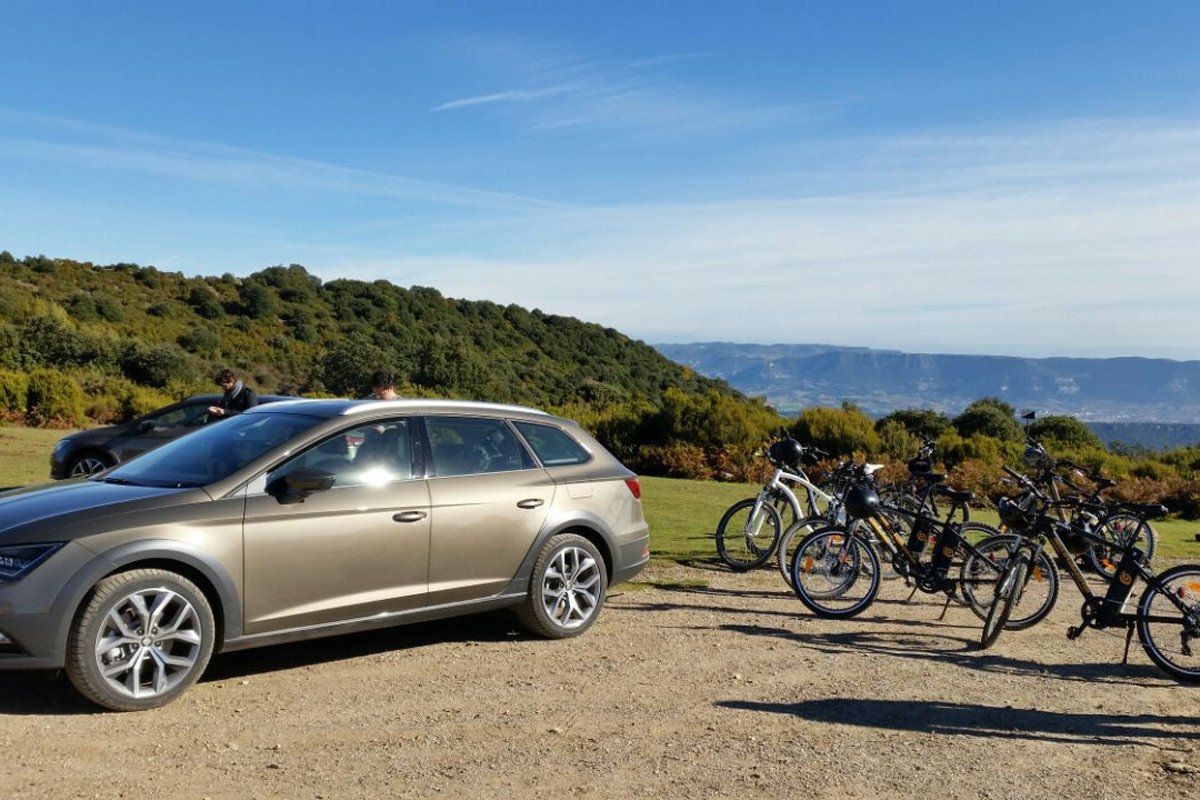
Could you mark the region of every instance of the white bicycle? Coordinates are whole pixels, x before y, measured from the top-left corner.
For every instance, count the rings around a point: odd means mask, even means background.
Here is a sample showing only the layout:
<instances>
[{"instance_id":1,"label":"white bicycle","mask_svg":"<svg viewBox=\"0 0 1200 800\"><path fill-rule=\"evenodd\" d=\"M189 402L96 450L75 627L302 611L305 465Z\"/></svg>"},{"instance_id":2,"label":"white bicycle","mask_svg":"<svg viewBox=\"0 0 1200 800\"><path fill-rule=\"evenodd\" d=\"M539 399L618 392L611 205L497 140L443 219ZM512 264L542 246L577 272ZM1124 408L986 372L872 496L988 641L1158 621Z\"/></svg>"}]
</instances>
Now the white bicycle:
<instances>
[{"instance_id":1,"label":"white bicycle","mask_svg":"<svg viewBox=\"0 0 1200 800\"><path fill-rule=\"evenodd\" d=\"M715 533L717 554L729 567L737 571L745 571L764 564L777 550L783 532L799 521L817 517L825 519L830 507L838 505L837 499L809 479L802 466L804 459L814 459L827 455L818 449L806 448L793 438L776 441L768 448L766 456L776 470L757 496L739 501L731 506L722 517ZM801 491L803 502L796 492Z\"/></svg>"}]
</instances>

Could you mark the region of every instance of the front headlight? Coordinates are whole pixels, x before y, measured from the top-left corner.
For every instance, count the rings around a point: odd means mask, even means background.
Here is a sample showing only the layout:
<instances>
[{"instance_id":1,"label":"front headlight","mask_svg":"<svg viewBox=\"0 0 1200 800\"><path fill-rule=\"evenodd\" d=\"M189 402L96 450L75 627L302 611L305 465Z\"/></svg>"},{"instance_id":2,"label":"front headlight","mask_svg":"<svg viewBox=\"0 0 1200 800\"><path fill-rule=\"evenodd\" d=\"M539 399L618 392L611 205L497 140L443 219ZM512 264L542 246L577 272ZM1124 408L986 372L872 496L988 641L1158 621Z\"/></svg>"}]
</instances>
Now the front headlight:
<instances>
[{"instance_id":1,"label":"front headlight","mask_svg":"<svg viewBox=\"0 0 1200 800\"><path fill-rule=\"evenodd\" d=\"M64 543L41 543L35 544L0 547L0 581L16 581L21 579L56 552L62 547Z\"/></svg>"}]
</instances>

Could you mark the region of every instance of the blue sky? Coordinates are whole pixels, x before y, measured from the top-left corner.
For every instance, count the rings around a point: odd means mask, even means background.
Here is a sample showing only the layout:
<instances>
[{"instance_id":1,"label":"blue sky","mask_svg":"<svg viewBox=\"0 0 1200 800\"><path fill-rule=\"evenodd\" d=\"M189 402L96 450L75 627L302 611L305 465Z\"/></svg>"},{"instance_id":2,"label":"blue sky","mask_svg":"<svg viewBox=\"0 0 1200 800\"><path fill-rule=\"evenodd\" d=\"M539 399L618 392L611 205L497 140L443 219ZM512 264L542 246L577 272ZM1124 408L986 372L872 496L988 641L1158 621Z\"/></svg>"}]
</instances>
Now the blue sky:
<instances>
[{"instance_id":1,"label":"blue sky","mask_svg":"<svg viewBox=\"0 0 1200 800\"><path fill-rule=\"evenodd\" d=\"M512 302L605 323L652 341L706 340L824 342L940 352L1200 357L1200 68L1200 6L1188 3L374 3L142 4L12 3L0 8L7 46L0 72L0 249L109 262L133 261L194 274L245 273L276 263L302 263L323 277L381 278L438 288L449 295Z\"/></svg>"}]
</instances>

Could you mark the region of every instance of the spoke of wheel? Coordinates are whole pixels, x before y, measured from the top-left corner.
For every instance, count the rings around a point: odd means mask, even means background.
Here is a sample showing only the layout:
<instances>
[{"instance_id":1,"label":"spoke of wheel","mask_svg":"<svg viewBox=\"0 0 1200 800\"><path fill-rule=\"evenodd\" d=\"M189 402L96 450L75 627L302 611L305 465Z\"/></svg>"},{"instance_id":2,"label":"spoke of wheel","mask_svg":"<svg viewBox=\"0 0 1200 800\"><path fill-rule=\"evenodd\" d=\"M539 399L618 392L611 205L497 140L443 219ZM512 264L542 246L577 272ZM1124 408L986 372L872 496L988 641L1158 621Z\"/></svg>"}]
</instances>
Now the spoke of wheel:
<instances>
[{"instance_id":1,"label":"spoke of wheel","mask_svg":"<svg viewBox=\"0 0 1200 800\"><path fill-rule=\"evenodd\" d=\"M97 643L95 651L97 655L101 655L115 648L125 645L138 644L138 640L129 636L121 635L113 635L100 638Z\"/></svg>"},{"instance_id":2,"label":"spoke of wheel","mask_svg":"<svg viewBox=\"0 0 1200 800\"><path fill-rule=\"evenodd\" d=\"M150 629L150 613L144 598L141 594L133 594L128 599L129 603L134 609L140 617L142 625L142 634L148 633Z\"/></svg>"},{"instance_id":3,"label":"spoke of wheel","mask_svg":"<svg viewBox=\"0 0 1200 800\"><path fill-rule=\"evenodd\" d=\"M162 615L166 608L176 597L175 593L167 590L163 590L156 596L153 604L150 609L149 616L149 624L151 628L155 628L159 625Z\"/></svg>"},{"instance_id":4,"label":"spoke of wheel","mask_svg":"<svg viewBox=\"0 0 1200 800\"><path fill-rule=\"evenodd\" d=\"M173 633L178 631L182 625L193 617L193 609L191 605L187 603L183 603L181 608L172 621L168 624L159 626L159 630L168 634Z\"/></svg>"},{"instance_id":5,"label":"spoke of wheel","mask_svg":"<svg viewBox=\"0 0 1200 800\"><path fill-rule=\"evenodd\" d=\"M137 639L137 633L129 627L127 623L124 619L118 612L116 607L108 613L106 620L112 625L125 637L132 639Z\"/></svg>"},{"instance_id":6,"label":"spoke of wheel","mask_svg":"<svg viewBox=\"0 0 1200 800\"><path fill-rule=\"evenodd\" d=\"M197 645L201 644L201 637L195 630L187 630L169 632L165 634L161 634L156 638L160 642L176 641L191 645Z\"/></svg>"}]
</instances>

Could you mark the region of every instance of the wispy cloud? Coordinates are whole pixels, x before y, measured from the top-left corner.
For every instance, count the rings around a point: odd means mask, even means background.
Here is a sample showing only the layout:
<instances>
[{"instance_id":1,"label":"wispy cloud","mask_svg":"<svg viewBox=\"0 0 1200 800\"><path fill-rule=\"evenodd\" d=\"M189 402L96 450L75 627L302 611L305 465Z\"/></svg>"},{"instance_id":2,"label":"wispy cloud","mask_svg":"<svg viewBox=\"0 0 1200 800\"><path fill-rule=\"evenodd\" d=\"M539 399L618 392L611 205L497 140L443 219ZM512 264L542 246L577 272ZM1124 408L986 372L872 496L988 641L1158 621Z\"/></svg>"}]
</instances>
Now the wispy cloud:
<instances>
[{"instance_id":1,"label":"wispy cloud","mask_svg":"<svg viewBox=\"0 0 1200 800\"><path fill-rule=\"evenodd\" d=\"M499 103L520 102L552 97L574 91L576 87L568 85L531 90L512 90L462 98L443 103L434 107L432 111L443 111L493 103Z\"/></svg>"},{"instance_id":2,"label":"wispy cloud","mask_svg":"<svg viewBox=\"0 0 1200 800\"><path fill-rule=\"evenodd\" d=\"M440 205L514 209L551 207L559 204L527 196L413 178L390 173L353 168L322 161L290 157L224 144L175 138L72 119L0 108L0 119L6 133L0 136L0 144L9 157L74 163L92 169L120 169L198 181L233 184L245 187L301 189L379 197Z\"/></svg>"},{"instance_id":3,"label":"wispy cloud","mask_svg":"<svg viewBox=\"0 0 1200 800\"><path fill-rule=\"evenodd\" d=\"M528 128L541 130L592 127L602 127L649 132L673 132L692 133L758 126L791 118L806 107L801 103L743 98L712 88L671 77L667 72L651 68L716 56L712 53L668 53L626 61L604 53L581 51L552 43L521 40L493 40L474 37L455 50L477 60L486 79L494 84L508 81L514 88L468 95L438 104L434 112L484 106L513 106L520 122Z\"/></svg>"}]
</instances>

